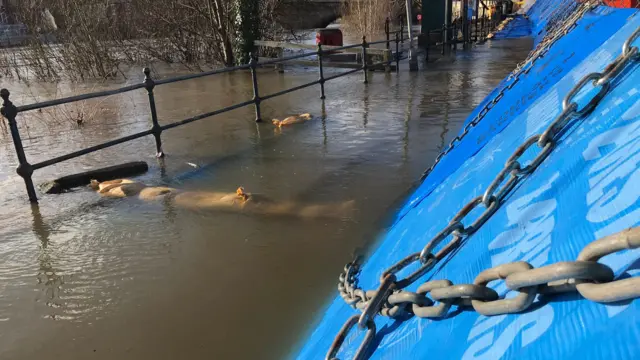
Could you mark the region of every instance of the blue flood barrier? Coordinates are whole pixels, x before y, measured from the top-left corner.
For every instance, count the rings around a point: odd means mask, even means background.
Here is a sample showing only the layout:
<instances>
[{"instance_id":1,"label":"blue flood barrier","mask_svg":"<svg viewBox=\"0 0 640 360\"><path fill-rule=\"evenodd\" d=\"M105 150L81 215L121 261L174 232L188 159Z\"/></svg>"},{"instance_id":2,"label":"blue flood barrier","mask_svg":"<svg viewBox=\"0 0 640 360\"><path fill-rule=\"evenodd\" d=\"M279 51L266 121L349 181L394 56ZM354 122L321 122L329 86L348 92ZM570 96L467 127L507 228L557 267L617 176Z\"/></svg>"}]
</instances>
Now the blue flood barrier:
<instances>
[{"instance_id":1,"label":"blue flood barrier","mask_svg":"<svg viewBox=\"0 0 640 360\"><path fill-rule=\"evenodd\" d=\"M517 38L526 37L531 35L531 24L529 20L523 16L517 15L510 20L503 29L494 33L492 40L510 39Z\"/></svg>"},{"instance_id":2,"label":"blue flood barrier","mask_svg":"<svg viewBox=\"0 0 640 360\"><path fill-rule=\"evenodd\" d=\"M515 188L496 212L460 249L406 290L413 291L427 280L448 279L455 283L471 283L482 270L512 261L526 261L537 267L560 261L573 261L584 246L596 239L640 224L640 110L640 70L637 62L617 78L609 92L592 113L564 133L553 151L537 170ZM362 267L359 284L365 289L376 289L383 271L407 255L418 251L449 222L462 206L483 192L516 148L532 135L542 132L561 112L563 98L585 74L599 72L621 53L622 44L640 24L637 10L599 6L578 22L577 27L558 40L551 48L487 114L485 118L448 154L410 198L373 254ZM414 359L433 358L456 359L536 359L593 358L634 359L640 351L640 344L637 340L640 333L640 301L598 305L573 294L556 297L552 301L539 297L532 308L522 313L485 317L474 312L452 309L447 317L440 320L421 319L395 320L380 316L374 318L378 330L369 359ZM297 355L298 359L320 359L324 357L335 336L348 318L358 313L338 296L332 301ZM613 269L617 277L635 276L640 272L640 251L634 250L607 256L600 261ZM364 336L361 330L348 335L337 358L351 359ZM551 1L540 0L530 10L530 21L539 23ZM485 105L513 80L505 79L468 118L473 119ZM488 284L501 295L508 293L503 282ZM537 151L526 151L521 160L525 164L536 156ZM475 209L466 218L476 219L482 209ZM400 272L399 278L416 268Z\"/></svg>"},{"instance_id":3,"label":"blue flood barrier","mask_svg":"<svg viewBox=\"0 0 640 360\"><path fill-rule=\"evenodd\" d=\"M570 70L582 61L612 36L635 10L617 9L601 6L586 15L578 22L578 26L556 42L542 59L538 60L526 75L520 77L517 84L510 90L505 90L515 79L504 79L466 119L465 126L471 122L500 92L504 90L504 96L469 133L462 142L448 154L418 188L398 214L397 219L401 218L430 194L434 187L459 167L468 157L477 153L491 137L496 135L516 117L526 110L534 102L560 80ZM567 88L572 84L566 84Z\"/></svg>"}]
</instances>

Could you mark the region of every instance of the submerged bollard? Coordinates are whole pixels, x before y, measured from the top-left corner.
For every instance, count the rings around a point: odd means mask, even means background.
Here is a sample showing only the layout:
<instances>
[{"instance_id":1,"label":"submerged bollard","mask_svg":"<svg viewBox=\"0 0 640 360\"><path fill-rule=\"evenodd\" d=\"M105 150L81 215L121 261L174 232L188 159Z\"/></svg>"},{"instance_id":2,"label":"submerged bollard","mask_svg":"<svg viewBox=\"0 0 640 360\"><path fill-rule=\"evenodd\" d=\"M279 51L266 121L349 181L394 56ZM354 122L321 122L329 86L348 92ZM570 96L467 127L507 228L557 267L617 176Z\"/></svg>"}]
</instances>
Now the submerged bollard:
<instances>
[{"instance_id":1,"label":"submerged bollard","mask_svg":"<svg viewBox=\"0 0 640 360\"><path fill-rule=\"evenodd\" d=\"M482 10L481 27L481 38L483 42L485 38L485 7L483 4Z\"/></svg>"},{"instance_id":2,"label":"submerged bollard","mask_svg":"<svg viewBox=\"0 0 640 360\"><path fill-rule=\"evenodd\" d=\"M399 72L400 53L399 50L399 36L397 32L395 35L395 43L396 51L395 55L396 65L396 72Z\"/></svg>"},{"instance_id":3,"label":"submerged bollard","mask_svg":"<svg viewBox=\"0 0 640 360\"><path fill-rule=\"evenodd\" d=\"M252 53L249 53L250 61L249 63L251 72L253 87L254 96L253 98L255 109L255 116L256 114L255 122L260 122L263 120L261 119L260 104L261 100L259 96L257 77L256 69L257 67L257 57L254 57Z\"/></svg>"},{"instance_id":4,"label":"submerged bollard","mask_svg":"<svg viewBox=\"0 0 640 360\"><path fill-rule=\"evenodd\" d=\"M366 37L362 35L362 59L363 65L364 81L363 81L366 85L368 82L368 73L367 75L368 70L368 66L367 53L366 48L367 50L368 45L366 41Z\"/></svg>"},{"instance_id":5,"label":"submerged bollard","mask_svg":"<svg viewBox=\"0 0 640 360\"><path fill-rule=\"evenodd\" d=\"M445 40L447 36L446 26L447 25L443 24L442 29L442 36L441 34L442 40L442 45L441 54L443 55L445 54L445 50L446 40Z\"/></svg>"},{"instance_id":6,"label":"submerged bollard","mask_svg":"<svg viewBox=\"0 0 640 360\"><path fill-rule=\"evenodd\" d=\"M458 29L456 24L454 24L453 27L451 35L451 43L454 51L457 51L458 35Z\"/></svg>"},{"instance_id":7,"label":"submerged bollard","mask_svg":"<svg viewBox=\"0 0 640 360\"><path fill-rule=\"evenodd\" d=\"M9 100L10 92L6 89L2 89L0 92L0 97L4 100L0 112L8 121L19 164L16 170L17 174L23 178L27 191L29 199L32 203L37 203L38 200L36 194L32 179L33 169L32 165L28 163L24 150L16 121L16 117L18 113L17 107Z\"/></svg>"},{"instance_id":8,"label":"submerged bollard","mask_svg":"<svg viewBox=\"0 0 640 360\"><path fill-rule=\"evenodd\" d=\"M146 67L143 70L144 76L145 74L144 82L148 95L150 107L152 123L152 129L155 140L156 146L156 157L160 158L164 157L164 153L162 149L162 145L161 138L162 129L159 124L157 114L153 89L154 89L155 85L155 81L151 78L150 73L150 68Z\"/></svg>"},{"instance_id":9,"label":"submerged bollard","mask_svg":"<svg viewBox=\"0 0 640 360\"><path fill-rule=\"evenodd\" d=\"M385 25L386 43L386 49L389 50L390 48L390 20L388 16L385 20Z\"/></svg>"},{"instance_id":10,"label":"submerged bollard","mask_svg":"<svg viewBox=\"0 0 640 360\"><path fill-rule=\"evenodd\" d=\"M325 91L324 86L325 80L323 74L322 52L322 45L318 43L317 48L318 61L319 71L319 82L321 90L321 99L324 100L325 98Z\"/></svg>"}]
</instances>

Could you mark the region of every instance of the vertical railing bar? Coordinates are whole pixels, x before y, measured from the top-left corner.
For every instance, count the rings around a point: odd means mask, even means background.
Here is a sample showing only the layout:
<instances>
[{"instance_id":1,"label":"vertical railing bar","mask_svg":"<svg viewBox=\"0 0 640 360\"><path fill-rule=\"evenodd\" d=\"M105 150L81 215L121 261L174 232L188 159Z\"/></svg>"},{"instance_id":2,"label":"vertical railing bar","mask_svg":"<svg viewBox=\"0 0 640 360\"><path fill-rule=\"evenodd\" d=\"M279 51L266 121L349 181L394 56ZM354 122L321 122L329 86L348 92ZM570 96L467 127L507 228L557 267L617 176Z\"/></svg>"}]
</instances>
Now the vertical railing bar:
<instances>
[{"instance_id":1,"label":"vertical railing bar","mask_svg":"<svg viewBox=\"0 0 640 360\"><path fill-rule=\"evenodd\" d=\"M385 21L385 25L386 43L386 49L389 50L390 48L390 21L389 17L386 17Z\"/></svg>"},{"instance_id":2,"label":"vertical railing bar","mask_svg":"<svg viewBox=\"0 0 640 360\"><path fill-rule=\"evenodd\" d=\"M258 86L257 73L256 69L258 65L258 61L257 56L254 56L253 53L249 53L250 60L249 64L250 66L252 79L253 89L254 94L253 99L255 110L255 122L262 122L261 116L260 105L261 100L259 94Z\"/></svg>"},{"instance_id":3,"label":"vertical railing bar","mask_svg":"<svg viewBox=\"0 0 640 360\"><path fill-rule=\"evenodd\" d=\"M318 54L319 78L319 82L321 90L321 97L320 97L323 101L325 98L325 90L324 85L325 81L323 71L322 48L322 44L319 43L317 46L318 48L317 52Z\"/></svg>"},{"instance_id":4,"label":"vertical railing bar","mask_svg":"<svg viewBox=\"0 0 640 360\"><path fill-rule=\"evenodd\" d=\"M23 178L27 191L30 202L35 203L38 201L32 179L33 169L32 165L28 163L21 139L16 121L18 110L16 106L9 100L10 92L6 89L2 89L0 92L0 96L3 100L3 104L0 110L0 113L8 120L11 133L19 164L16 170L17 174Z\"/></svg>"},{"instance_id":5,"label":"vertical railing bar","mask_svg":"<svg viewBox=\"0 0 640 360\"><path fill-rule=\"evenodd\" d=\"M399 36L397 32L396 31L395 36L395 43L396 51L395 55L396 65L396 72L399 72L399 64L400 60L399 43L400 45Z\"/></svg>"},{"instance_id":6,"label":"vertical railing bar","mask_svg":"<svg viewBox=\"0 0 640 360\"><path fill-rule=\"evenodd\" d=\"M442 29L442 33L441 38L442 36L442 45L441 54L444 55L445 53L446 40L447 34L446 24L443 24Z\"/></svg>"},{"instance_id":7,"label":"vertical railing bar","mask_svg":"<svg viewBox=\"0 0 640 360\"><path fill-rule=\"evenodd\" d=\"M150 72L150 68L146 67L142 70L145 76L144 80L144 84L148 94L151 115L152 125L152 132L155 140L156 148L156 157L160 158L164 157L164 153L162 149L162 144L161 137L162 129L158 121L157 111L155 101L154 93L155 81L151 77Z\"/></svg>"},{"instance_id":8,"label":"vertical railing bar","mask_svg":"<svg viewBox=\"0 0 640 360\"><path fill-rule=\"evenodd\" d=\"M367 62L368 64L367 53L367 46L366 37L362 35L362 57L363 67L362 65L364 76L364 84L368 84L368 69Z\"/></svg>"}]
</instances>

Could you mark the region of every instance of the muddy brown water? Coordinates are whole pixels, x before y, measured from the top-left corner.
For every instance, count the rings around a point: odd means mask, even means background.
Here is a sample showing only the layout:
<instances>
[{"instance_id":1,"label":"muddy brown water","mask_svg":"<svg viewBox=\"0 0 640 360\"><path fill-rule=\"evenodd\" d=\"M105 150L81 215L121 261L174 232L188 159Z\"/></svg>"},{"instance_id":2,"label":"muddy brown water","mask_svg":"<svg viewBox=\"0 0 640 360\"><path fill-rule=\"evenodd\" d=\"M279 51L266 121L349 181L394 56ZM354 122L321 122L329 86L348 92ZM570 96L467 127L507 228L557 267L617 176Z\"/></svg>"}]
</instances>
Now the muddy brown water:
<instances>
[{"instance_id":1,"label":"muddy brown water","mask_svg":"<svg viewBox=\"0 0 640 360\"><path fill-rule=\"evenodd\" d=\"M189 190L232 191L238 186L276 198L313 204L355 199L357 209L350 217L336 220L283 218L190 211L159 203L145 203L132 199L101 199L87 188L60 195L40 195L40 206L29 206L21 179L15 175L16 159L10 137L0 130L0 359L279 359L292 357L335 294L336 276L357 249L369 249L387 222L393 204L431 163L441 148L457 133L467 115L532 48L529 40L489 43L430 64L428 69L413 74L403 68L399 74L373 73L367 86L359 73L328 82L324 109L316 86L263 102L264 119L305 112L315 115L313 121L277 132L268 122L256 126L252 106L164 132L163 139L167 156L162 166L155 159L153 137L140 139L37 171L34 177L36 184L64 174L127 161L146 160L152 169L139 179L150 184L163 184ZM18 117L28 159L31 163L149 128L148 103L144 89L128 94ZM157 87L155 95L162 124L249 99L253 93L248 73L233 73ZM17 106L65 94L122 86L124 81L95 84L26 85L4 82ZM259 75L260 93L267 94L317 79L316 69L290 68L283 74L267 70ZM74 125L79 112L84 117L84 127ZM159 69L158 73L166 77L173 69ZM137 72L126 83L140 81Z\"/></svg>"}]
</instances>

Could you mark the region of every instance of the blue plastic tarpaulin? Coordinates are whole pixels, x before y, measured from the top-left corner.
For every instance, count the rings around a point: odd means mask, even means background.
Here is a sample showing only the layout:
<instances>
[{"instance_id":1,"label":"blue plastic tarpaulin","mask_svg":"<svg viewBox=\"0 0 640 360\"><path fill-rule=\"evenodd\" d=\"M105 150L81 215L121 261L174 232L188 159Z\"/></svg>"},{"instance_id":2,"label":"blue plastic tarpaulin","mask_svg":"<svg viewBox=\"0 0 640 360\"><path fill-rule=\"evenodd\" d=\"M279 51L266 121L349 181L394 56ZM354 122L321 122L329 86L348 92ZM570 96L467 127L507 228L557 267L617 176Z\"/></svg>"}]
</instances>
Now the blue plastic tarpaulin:
<instances>
[{"instance_id":1,"label":"blue plastic tarpaulin","mask_svg":"<svg viewBox=\"0 0 640 360\"><path fill-rule=\"evenodd\" d=\"M526 261L536 267L560 261L573 261L584 246L597 239L640 223L640 70L637 61L616 78L609 92L593 111L562 134L554 150L538 169L516 187L495 214L455 253L406 290L413 291L424 281L447 278L454 283L471 283L481 271L507 262ZM557 41L505 95L470 132L440 163L408 200L377 249L363 266L359 284L366 289L376 289L383 271L409 254L419 252L432 237L445 227L462 206L483 193L516 148L531 136L544 130L561 113L563 97L587 74L601 71L622 52L622 44L640 25L639 11L632 9L615 9L599 6L578 21L577 26ZM435 320L416 318L397 320L376 316L377 331L370 359L539 359L592 358L635 359L640 352L640 300L602 305L571 294L555 297L552 301L539 297L531 308L524 313L486 317L472 311L460 311L454 306L446 318ZM297 355L301 359L323 359L335 336L348 318L359 313L336 296ZM640 269L640 250L616 253L601 259L620 277L634 276ZM534 36L543 37L553 11L554 1L539 0L528 11ZM364 337L364 331L353 331L347 337L337 358L351 359ZM505 79L470 116L468 122L501 90L515 81ZM488 284L501 295L513 296L502 282ZM533 150L523 153L522 162L531 161L538 153ZM473 220L483 211L478 208L466 217Z\"/></svg>"}]
</instances>

